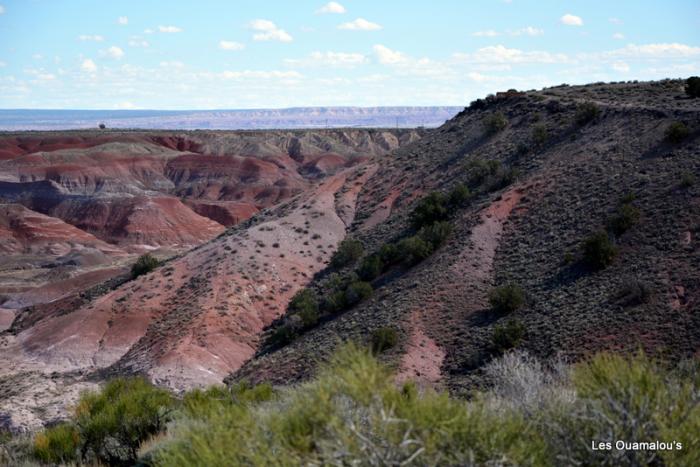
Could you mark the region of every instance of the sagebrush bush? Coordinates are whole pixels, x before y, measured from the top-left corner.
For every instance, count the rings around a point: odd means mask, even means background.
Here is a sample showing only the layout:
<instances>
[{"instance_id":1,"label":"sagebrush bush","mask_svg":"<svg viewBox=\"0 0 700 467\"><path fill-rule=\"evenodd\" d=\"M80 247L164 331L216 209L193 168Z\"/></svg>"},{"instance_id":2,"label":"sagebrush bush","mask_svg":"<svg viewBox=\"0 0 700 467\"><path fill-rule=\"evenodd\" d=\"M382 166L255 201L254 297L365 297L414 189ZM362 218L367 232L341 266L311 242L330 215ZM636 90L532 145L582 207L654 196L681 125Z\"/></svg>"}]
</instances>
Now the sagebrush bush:
<instances>
[{"instance_id":1,"label":"sagebrush bush","mask_svg":"<svg viewBox=\"0 0 700 467\"><path fill-rule=\"evenodd\" d=\"M138 258L136 262L132 265L131 272L132 279L148 273L152 271L160 265L159 260L149 253L145 253Z\"/></svg>"},{"instance_id":2,"label":"sagebrush bush","mask_svg":"<svg viewBox=\"0 0 700 467\"><path fill-rule=\"evenodd\" d=\"M640 215L639 209L629 203L625 203L619 206L614 216L611 217L608 221L608 227L616 236L620 236L634 226L639 223Z\"/></svg>"},{"instance_id":3,"label":"sagebrush bush","mask_svg":"<svg viewBox=\"0 0 700 467\"><path fill-rule=\"evenodd\" d=\"M319 321L319 307L317 298L314 292L310 289L302 289L293 296L289 303L288 308L289 312L295 314L300 318L303 327L308 328L313 326Z\"/></svg>"},{"instance_id":4,"label":"sagebrush bush","mask_svg":"<svg viewBox=\"0 0 700 467\"><path fill-rule=\"evenodd\" d=\"M489 294L489 301L492 311L502 314L512 313L522 307L525 303L525 294L522 288L516 284L506 284L492 289Z\"/></svg>"},{"instance_id":5,"label":"sagebrush bush","mask_svg":"<svg viewBox=\"0 0 700 467\"><path fill-rule=\"evenodd\" d=\"M692 76L694 77L690 77L686 80L685 87L685 91L687 95L693 98L697 98L700 97L700 77L696 76Z\"/></svg>"},{"instance_id":6,"label":"sagebrush bush","mask_svg":"<svg viewBox=\"0 0 700 467\"><path fill-rule=\"evenodd\" d=\"M533 127L532 132L532 142L535 147L540 147L544 145L548 139L548 133L546 127L542 124L538 124Z\"/></svg>"},{"instance_id":7,"label":"sagebrush bush","mask_svg":"<svg viewBox=\"0 0 700 467\"><path fill-rule=\"evenodd\" d=\"M385 265L380 254L372 254L364 258L361 262L357 270L357 273L360 279L364 281L371 281L378 277L382 272L385 266Z\"/></svg>"},{"instance_id":8,"label":"sagebrush bush","mask_svg":"<svg viewBox=\"0 0 700 467\"><path fill-rule=\"evenodd\" d=\"M383 327L374 330L371 335L370 343L370 347L373 353L377 354L393 348L398 342L398 333L396 329L391 327Z\"/></svg>"},{"instance_id":9,"label":"sagebrush bush","mask_svg":"<svg viewBox=\"0 0 700 467\"><path fill-rule=\"evenodd\" d=\"M347 238L340 242L337 250L333 255L331 259L331 265L336 268L344 267L353 263L359 259L364 254L364 248L362 242L356 239L351 238Z\"/></svg>"},{"instance_id":10,"label":"sagebrush bush","mask_svg":"<svg viewBox=\"0 0 700 467\"><path fill-rule=\"evenodd\" d=\"M613 295L613 301L619 305L626 307L633 306L649 302L651 295L651 291L648 285L644 282L635 278L626 278L622 283L618 290Z\"/></svg>"},{"instance_id":11,"label":"sagebrush bush","mask_svg":"<svg viewBox=\"0 0 700 467\"><path fill-rule=\"evenodd\" d=\"M496 112L487 116L483 119L483 123L486 134L491 135L495 134L501 131L507 127L508 121L504 114L501 112Z\"/></svg>"},{"instance_id":12,"label":"sagebrush bush","mask_svg":"<svg viewBox=\"0 0 700 467\"><path fill-rule=\"evenodd\" d=\"M684 123L680 122L672 122L667 128L665 132L665 139L670 142L675 144L681 142L688 137L690 132L688 128Z\"/></svg>"},{"instance_id":13,"label":"sagebrush bush","mask_svg":"<svg viewBox=\"0 0 700 467\"><path fill-rule=\"evenodd\" d=\"M601 230L592 234L583 241L582 248L584 261L590 266L596 269L602 269L610 265L618 254L618 250L611 240L607 232Z\"/></svg>"},{"instance_id":14,"label":"sagebrush bush","mask_svg":"<svg viewBox=\"0 0 700 467\"><path fill-rule=\"evenodd\" d=\"M510 319L504 324L498 324L494 327L492 335L492 345L494 350L498 352L504 352L518 346L524 337L526 329L521 321L514 319Z\"/></svg>"},{"instance_id":15,"label":"sagebrush bush","mask_svg":"<svg viewBox=\"0 0 700 467\"><path fill-rule=\"evenodd\" d=\"M80 444L80 437L77 429L72 423L63 423L46 429L35 436L33 446L33 454L35 458L45 463L52 464L65 464L78 461L79 457L78 449Z\"/></svg>"},{"instance_id":16,"label":"sagebrush bush","mask_svg":"<svg viewBox=\"0 0 700 467\"><path fill-rule=\"evenodd\" d=\"M446 220L449 214L449 210L447 204L447 198L443 193L437 192L432 192L419 200L411 213L410 220L412 225L416 230L429 225L435 222Z\"/></svg>"},{"instance_id":17,"label":"sagebrush bush","mask_svg":"<svg viewBox=\"0 0 700 467\"><path fill-rule=\"evenodd\" d=\"M367 299L372 296L373 292L373 288L368 282L360 281L352 282L345 291L345 300L346 306L351 307Z\"/></svg>"},{"instance_id":18,"label":"sagebrush bush","mask_svg":"<svg viewBox=\"0 0 700 467\"><path fill-rule=\"evenodd\" d=\"M415 265L429 257L433 251L432 245L427 242L418 235L416 235L402 239L397 245L400 256L407 265Z\"/></svg>"},{"instance_id":19,"label":"sagebrush bush","mask_svg":"<svg viewBox=\"0 0 700 467\"><path fill-rule=\"evenodd\" d=\"M598 105L593 102L588 101L578 105L575 116L576 123L579 125L584 125L596 119L600 113Z\"/></svg>"}]
</instances>

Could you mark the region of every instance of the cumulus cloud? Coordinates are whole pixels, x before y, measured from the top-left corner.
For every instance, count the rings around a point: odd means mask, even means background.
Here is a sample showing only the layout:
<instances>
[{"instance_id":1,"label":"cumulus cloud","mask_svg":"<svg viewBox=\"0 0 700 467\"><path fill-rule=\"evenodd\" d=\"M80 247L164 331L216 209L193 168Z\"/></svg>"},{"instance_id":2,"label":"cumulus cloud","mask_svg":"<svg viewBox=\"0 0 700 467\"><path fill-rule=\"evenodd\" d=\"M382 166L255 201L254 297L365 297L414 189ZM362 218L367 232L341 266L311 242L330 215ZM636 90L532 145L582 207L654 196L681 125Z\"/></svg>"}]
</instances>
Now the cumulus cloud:
<instances>
[{"instance_id":1,"label":"cumulus cloud","mask_svg":"<svg viewBox=\"0 0 700 467\"><path fill-rule=\"evenodd\" d=\"M315 51L310 54L307 58L301 59L288 59L284 62L294 66L319 66L342 67L350 68L368 62L367 57L360 53L350 53L329 51L325 52Z\"/></svg>"},{"instance_id":2,"label":"cumulus cloud","mask_svg":"<svg viewBox=\"0 0 700 467\"><path fill-rule=\"evenodd\" d=\"M237 51L242 50L246 47L242 44L238 42L222 40L219 43L219 48L223 50L232 51Z\"/></svg>"},{"instance_id":3,"label":"cumulus cloud","mask_svg":"<svg viewBox=\"0 0 700 467\"><path fill-rule=\"evenodd\" d=\"M225 79L239 79L243 78L264 79L297 79L302 77L302 75L295 71L282 71L274 70L270 71L248 70L242 71L225 71L218 75Z\"/></svg>"},{"instance_id":4,"label":"cumulus cloud","mask_svg":"<svg viewBox=\"0 0 700 467\"><path fill-rule=\"evenodd\" d=\"M624 62L616 62L612 64L612 69L618 72L627 72L631 69L630 68L628 64Z\"/></svg>"},{"instance_id":5,"label":"cumulus cloud","mask_svg":"<svg viewBox=\"0 0 700 467\"><path fill-rule=\"evenodd\" d=\"M513 31L509 31L509 34L513 36L519 36L523 35L532 36L539 36L544 34L544 30L530 26Z\"/></svg>"},{"instance_id":6,"label":"cumulus cloud","mask_svg":"<svg viewBox=\"0 0 700 467\"><path fill-rule=\"evenodd\" d=\"M347 30L354 30L369 31L378 30L382 29L382 26L376 23L371 22L362 18L358 18L352 21L343 23L337 26L338 29Z\"/></svg>"},{"instance_id":7,"label":"cumulus cloud","mask_svg":"<svg viewBox=\"0 0 700 467\"><path fill-rule=\"evenodd\" d=\"M377 57L378 61L382 64L389 65L401 63L407 61L407 57L402 53L398 51L393 50L381 44L373 45L374 52Z\"/></svg>"},{"instance_id":8,"label":"cumulus cloud","mask_svg":"<svg viewBox=\"0 0 700 467\"><path fill-rule=\"evenodd\" d=\"M175 26L170 25L168 26L161 26L163 25L159 26L158 27L159 32L164 33L177 33L182 32L182 28Z\"/></svg>"},{"instance_id":9,"label":"cumulus cloud","mask_svg":"<svg viewBox=\"0 0 700 467\"><path fill-rule=\"evenodd\" d=\"M608 57L613 58L618 57L641 58L683 58L694 57L700 55L700 47L697 47L679 43L652 43L640 45L630 44L620 49L602 53L602 57Z\"/></svg>"},{"instance_id":10,"label":"cumulus cloud","mask_svg":"<svg viewBox=\"0 0 700 467\"><path fill-rule=\"evenodd\" d=\"M568 61L568 57L564 54L541 51L525 51L518 49L508 48L502 45L483 47L472 53L457 53L452 56L457 60L463 62L482 64L513 64L536 63L564 63Z\"/></svg>"},{"instance_id":11,"label":"cumulus cloud","mask_svg":"<svg viewBox=\"0 0 700 467\"><path fill-rule=\"evenodd\" d=\"M104 41L104 37L100 35L79 35L78 38L81 41L93 41L100 42Z\"/></svg>"},{"instance_id":12,"label":"cumulus cloud","mask_svg":"<svg viewBox=\"0 0 700 467\"><path fill-rule=\"evenodd\" d=\"M91 73L93 73L97 71L97 66L94 61L88 58L84 59L81 65L81 69L86 72Z\"/></svg>"},{"instance_id":13,"label":"cumulus cloud","mask_svg":"<svg viewBox=\"0 0 700 467\"><path fill-rule=\"evenodd\" d=\"M572 26L583 26L583 21L581 17L575 15L569 14L565 14L560 18L560 22L565 25Z\"/></svg>"},{"instance_id":14,"label":"cumulus cloud","mask_svg":"<svg viewBox=\"0 0 700 467\"><path fill-rule=\"evenodd\" d=\"M334 1L331 1L320 8L315 12L318 14L342 14L346 12L346 10L344 6Z\"/></svg>"},{"instance_id":15,"label":"cumulus cloud","mask_svg":"<svg viewBox=\"0 0 700 467\"><path fill-rule=\"evenodd\" d=\"M120 25L127 25L128 23L128 17L126 16L120 16L119 18L118 16L117 23Z\"/></svg>"},{"instance_id":16,"label":"cumulus cloud","mask_svg":"<svg viewBox=\"0 0 700 467\"><path fill-rule=\"evenodd\" d=\"M264 19L255 19L249 23L249 27L255 31L257 31L253 36L254 41L270 41L291 42L293 39L291 35L284 30L276 26L274 22Z\"/></svg>"},{"instance_id":17,"label":"cumulus cloud","mask_svg":"<svg viewBox=\"0 0 700 467\"><path fill-rule=\"evenodd\" d=\"M101 56L107 56L114 59L120 59L124 56L124 52L120 47L114 46L112 46L108 48L108 49L100 51Z\"/></svg>"}]
</instances>

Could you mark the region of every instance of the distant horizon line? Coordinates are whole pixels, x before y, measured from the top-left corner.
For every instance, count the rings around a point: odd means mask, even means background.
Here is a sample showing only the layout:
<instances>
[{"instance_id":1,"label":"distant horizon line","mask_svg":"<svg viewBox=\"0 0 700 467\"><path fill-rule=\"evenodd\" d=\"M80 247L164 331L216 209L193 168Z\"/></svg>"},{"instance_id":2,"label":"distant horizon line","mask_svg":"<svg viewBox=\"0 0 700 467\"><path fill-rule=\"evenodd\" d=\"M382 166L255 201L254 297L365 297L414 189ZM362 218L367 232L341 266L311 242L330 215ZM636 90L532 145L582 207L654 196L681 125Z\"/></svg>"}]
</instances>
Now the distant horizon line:
<instances>
[{"instance_id":1,"label":"distant horizon line","mask_svg":"<svg viewBox=\"0 0 700 467\"><path fill-rule=\"evenodd\" d=\"M281 107L261 107L239 108L188 109L169 109L147 108L117 109L111 109L107 108L99 109L69 108L0 108L0 112L5 111L69 111L92 112L136 112L140 111L175 112L210 112L233 111L277 110L318 109L419 109L442 108L465 108L468 104L463 105L386 105L368 106L334 105L303 106Z\"/></svg>"}]
</instances>

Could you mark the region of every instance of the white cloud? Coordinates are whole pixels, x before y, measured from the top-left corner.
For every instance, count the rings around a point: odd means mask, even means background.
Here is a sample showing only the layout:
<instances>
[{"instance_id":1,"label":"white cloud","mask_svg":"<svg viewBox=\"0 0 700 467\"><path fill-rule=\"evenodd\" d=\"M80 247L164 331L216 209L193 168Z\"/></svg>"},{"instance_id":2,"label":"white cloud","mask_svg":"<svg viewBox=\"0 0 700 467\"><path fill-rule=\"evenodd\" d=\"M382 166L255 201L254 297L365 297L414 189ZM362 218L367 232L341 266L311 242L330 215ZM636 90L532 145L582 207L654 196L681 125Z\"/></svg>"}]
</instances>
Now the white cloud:
<instances>
[{"instance_id":1,"label":"white cloud","mask_svg":"<svg viewBox=\"0 0 700 467\"><path fill-rule=\"evenodd\" d=\"M159 26L158 27L159 32L164 33L177 33L182 32L182 28L175 26L170 25L168 26L161 26L163 25Z\"/></svg>"},{"instance_id":2,"label":"white cloud","mask_svg":"<svg viewBox=\"0 0 700 467\"><path fill-rule=\"evenodd\" d=\"M495 37L500 35L500 33L496 31L492 30L486 30L482 31L477 31L471 34L472 36L477 37Z\"/></svg>"},{"instance_id":3,"label":"white cloud","mask_svg":"<svg viewBox=\"0 0 700 467\"><path fill-rule=\"evenodd\" d=\"M86 72L91 73L93 73L97 71L97 66L94 61L88 58L89 59L84 59L81 65L81 69Z\"/></svg>"},{"instance_id":4,"label":"white cloud","mask_svg":"<svg viewBox=\"0 0 700 467\"><path fill-rule=\"evenodd\" d=\"M5 9L4 6L0 5L0 15L4 14L5 13Z\"/></svg>"},{"instance_id":5,"label":"white cloud","mask_svg":"<svg viewBox=\"0 0 700 467\"><path fill-rule=\"evenodd\" d=\"M293 39L291 35L284 30L276 26L274 22L263 19L257 19L249 22L249 27L255 31L259 31L252 36L255 41L270 41L291 42Z\"/></svg>"},{"instance_id":6,"label":"white cloud","mask_svg":"<svg viewBox=\"0 0 700 467\"><path fill-rule=\"evenodd\" d=\"M407 61L407 57L401 52L392 50L385 46L380 44L378 44L373 46L373 49L377 57L378 61L382 64L389 65L401 63Z\"/></svg>"},{"instance_id":7,"label":"white cloud","mask_svg":"<svg viewBox=\"0 0 700 467\"><path fill-rule=\"evenodd\" d=\"M185 64L183 62L177 61L161 61L159 64L160 67L174 69L180 69L184 68Z\"/></svg>"},{"instance_id":8,"label":"white cloud","mask_svg":"<svg viewBox=\"0 0 700 467\"><path fill-rule=\"evenodd\" d=\"M302 77L302 75L295 71L280 71L276 70L268 71L246 70L242 71L225 71L218 75L222 78L228 79L252 78L257 79L297 79Z\"/></svg>"},{"instance_id":9,"label":"white cloud","mask_svg":"<svg viewBox=\"0 0 700 467\"><path fill-rule=\"evenodd\" d=\"M100 53L103 56L107 56L114 59L120 59L124 56L124 52L120 47L114 46L112 46L105 50L101 50Z\"/></svg>"},{"instance_id":10,"label":"white cloud","mask_svg":"<svg viewBox=\"0 0 700 467\"><path fill-rule=\"evenodd\" d=\"M631 69L630 68L628 64L624 62L616 62L612 64L612 69L618 72L627 72Z\"/></svg>"},{"instance_id":11,"label":"white cloud","mask_svg":"<svg viewBox=\"0 0 700 467\"><path fill-rule=\"evenodd\" d=\"M583 26L583 19L578 16L577 16L570 14L566 14L560 18L560 22L565 25L572 26Z\"/></svg>"},{"instance_id":12,"label":"white cloud","mask_svg":"<svg viewBox=\"0 0 700 467\"><path fill-rule=\"evenodd\" d=\"M219 43L219 48L223 50L231 51L235 51L242 50L246 47L242 44L238 42L222 40Z\"/></svg>"},{"instance_id":13,"label":"white cloud","mask_svg":"<svg viewBox=\"0 0 700 467\"><path fill-rule=\"evenodd\" d=\"M472 53L457 53L452 56L457 60L464 62L482 64L491 64L495 63L502 64L545 63L563 63L568 61L568 57L564 54L541 51L525 51L517 49L511 49L501 45L483 47Z\"/></svg>"},{"instance_id":14,"label":"white cloud","mask_svg":"<svg viewBox=\"0 0 700 467\"><path fill-rule=\"evenodd\" d=\"M43 59L43 55L38 53L36 53L32 55L32 58L36 60L41 60Z\"/></svg>"},{"instance_id":15,"label":"white cloud","mask_svg":"<svg viewBox=\"0 0 700 467\"><path fill-rule=\"evenodd\" d=\"M477 72L470 72L466 74L468 78L476 82L482 82L487 80L489 78L485 75L481 74Z\"/></svg>"},{"instance_id":16,"label":"white cloud","mask_svg":"<svg viewBox=\"0 0 700 467\"><path fill-rule=\"evenodd\" d=\"M620 33L614 33L612 36L613 39L619 40L623 40L625 38L624 34Z\"/></svg>"},{"instance_id":17,"label":"white cloud","mask_svg":"<svg viewBox=\"0 0 700 467\"><path fill-rule=\"evenodd\" d=\"M675 43L654 43L641 45L630 44L620 49L602 53L602 57L608 57L613 58L618 57L641 58L683 58L696 56L700 55L700 47L690 46L685 44Z\"/></svg>"},{"instance_id":18,"label":"white cloud","mask_svg":"<svg viewBox=\"0 0 700 467\"><path fill-rule=\"evenodd\" d=\"M513 36L527 35L528 36L539 36L544 34L544 30L530 26L513 31L509 31L509 34Z\"/></svg>"},{"instance_id":19,"label":"white cloud","mask_svg":"<svg viewBox=\"0 0 700 467\"><path fill-rule=\"evenodd\" d=\"M327 13L336 14L342 14L346 12L346 10L344 6L334 1L331 1L320 8L315 12L318 14L329 14Z\"/></svg>"},{"instance_id":20,"label":"white cloud","mask_svg":"<svg viewBox=\"0 0 700 467\"><path fill-rule=\"evenodd\" d=\"M320 66L343 67L349 68L366 63L368 61L364 54L358 53L350 53L329 51L325 52L315 51L310 54L307 58L301 59L288 59L284 61L290 65L301 66Z\"/></svg>"},{"instance_id":21,"label":"white cloud","mask_svg":"<svg viewBox=\"0 0 700 467\"><path fill-rule=\"evenodd\" d=\"M93 41L100 42L104 41L104 37L100 35L81 35L77 38L81 41Z\"/></svg>"},{"instance_id":22,"label":"white cloud","mask_svg":"<svg viewBox=\"0 0 700 467\"><path fill-rule=\"evenodd\" d=\"M131 48L132 47L146 48L150 46L149 42L137 36L134 36L129 40L128 44Z\"/></svg>"},{"instance_id":23,"label":"white cloud","mask_svg":"<svg viewBox=\"0 0 700 467\"><path fill-rule=\"evenodd\" d=\"M128 101L124 101L124 102L117 103L114 107L115 109L124 110L137 109L138 107L132 103Z\"/></svg>"},{"instance_id":24,"label":"white cloud","mask_svg":"<svg viewBox=\"0 0 700 467\"><path fill-rule=\"evenodd\" d=\"M615 17L610 17L608 21L613 24L617 24L618 25L623 24L623 21Z\"/></svg>"},{"instance_id":25,"label":"white cloud","mask_svg":"<svg viewBox=\"0 0 700 467\"><path fill-rule=\"evenodd\" d=\"M144 33L147 34L153 34L154 32L154 30L150 28L148 28L144 30Z\"/></svg>"},{"instance_id":26,"label":"white cloud","mask_svg":"<svg viewBox=\"0 0 700 467\"><path fill-rule=\"evenodd\" d=\"M366 20L362 18L358 18L350 22L343 23L337 26L338 29L347 30L355 30L370 31L383 29L381 25Z\"/></svg>"},{"instance_id":27,"label":"white cloud","mask_svg":"<svg viewBox=\"0 0 700 467\"><path fill-rule=\"evenodd\" d=\"M120 25L127 25L128 23L128 17L126 16L120 16L119 18L118 16L117 23Z\"/></svg>"}]
</instances>

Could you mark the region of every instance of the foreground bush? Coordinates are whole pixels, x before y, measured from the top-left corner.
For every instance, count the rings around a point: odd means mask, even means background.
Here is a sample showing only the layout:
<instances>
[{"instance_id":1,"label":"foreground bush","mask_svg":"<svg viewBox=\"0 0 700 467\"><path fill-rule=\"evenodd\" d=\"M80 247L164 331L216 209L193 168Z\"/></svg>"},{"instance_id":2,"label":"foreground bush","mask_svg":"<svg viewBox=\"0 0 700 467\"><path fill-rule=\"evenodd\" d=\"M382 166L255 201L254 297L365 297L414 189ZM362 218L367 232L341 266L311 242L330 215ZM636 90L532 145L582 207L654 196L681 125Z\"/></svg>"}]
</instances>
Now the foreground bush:
<instances>
[{"instance_id":1,"label":"foreground bush","mask_svg":"<svg viewBox=\"0 0 700 467\"><path fill-rule=\"evenodd\" d=\"M147 253L140 256L137 260L132 266L131 271L132 279L148 273L152 271L158 267L160 263L153 255Z\"/></svg>"},{"instance_id":2,"label":"foreground bush","mask_svg":"<svg viewBox=\"0 0 700 467\"><path fill-rule=\"evenodd\" d=\"M680 122L672 122L667 128L665 132L665 136L666 140L672 143L679 143L689 136L690 131L684 123Z\"/></svg>"},{"instance_id":3,"label":"foreground bush","mask_svg":"<svg viewBox=\"0 0 700 467\"><path fill-rule=\"evenodd\" d=\"M616 256L618 251L610 239L609 235L604 231L600 231L591 235L585 239L582 245L584 261L590 266L596 269L603 269L611 264Z\"/></svg>"},{"instance_id":4,"label":"foreground bush","mask_svg":"<svg viewBox=\"0 0 700 467\"><path fill-rule=\"evenodd\" d=\"M693 98L696 98L700 97L700 77L694 76L687 79L685 85L685 91L687 95Z\"/></svg>"},{"instance_id":5,"label":"foreground bush","mask_svg":"<svg viewBox=\"0 0 700 467\"><path fill-rule=\"evenodd\" d=\"M65 423L47 429L36 435L34 440L33 451L34 456L39 460L46 463L55 464L63 464L78 461L78 450L80 438L77 428L71 424Z\"/></svg>"},{"instance_id":6,"label":"foreground bush","mask_svg":"<svg viewBox=\"0 0 700 467\"><path fill-rule=\"evenodd\" d=\"M514 312L523 306L525 302L525 294L521 287L515 284L508 284L492 289L489 295L489 302L493 311L497 313L506 314Z\"/></svg>"},{"instance_id":7,"label":"foreground bush","mask_svg":"<svg viewBox=\"0 0 700 467\"><path fill-rule=\"evenodd\" d=\"M361 257L364 251L362 243L358 240L350 238L347 238L340 242L337 250L331 258L331 266L338 268L343 267L353 263Z\"/></svg>"}]
</instances>

